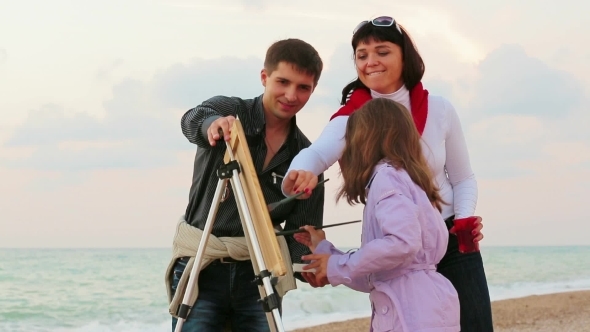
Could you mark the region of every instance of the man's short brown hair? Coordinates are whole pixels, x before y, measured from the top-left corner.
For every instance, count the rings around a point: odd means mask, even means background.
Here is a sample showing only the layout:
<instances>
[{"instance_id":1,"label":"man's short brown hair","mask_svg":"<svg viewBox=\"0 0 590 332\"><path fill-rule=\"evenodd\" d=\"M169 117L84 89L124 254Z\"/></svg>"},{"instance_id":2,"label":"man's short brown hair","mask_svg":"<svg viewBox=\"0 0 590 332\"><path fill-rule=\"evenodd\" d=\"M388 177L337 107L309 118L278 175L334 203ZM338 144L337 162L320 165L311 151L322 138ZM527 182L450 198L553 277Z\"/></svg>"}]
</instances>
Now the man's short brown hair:
<instances>
[{"instance_id":1,"label":"man's short brown hair","mask_svg":"<svg viewBox=\"0 0 590 332\"><path fill-rule=\"evenodd\" d=\"M277 68L280 62L285 62L294 65L296 69L314 77L314 86L317 86L323 67L323 63L316 49L309 44L299 39L290 38L290 39L281 40L274 43L268 48L264 63L264 67L267 71L269 75Z\"/></svg>"}]
</instances>

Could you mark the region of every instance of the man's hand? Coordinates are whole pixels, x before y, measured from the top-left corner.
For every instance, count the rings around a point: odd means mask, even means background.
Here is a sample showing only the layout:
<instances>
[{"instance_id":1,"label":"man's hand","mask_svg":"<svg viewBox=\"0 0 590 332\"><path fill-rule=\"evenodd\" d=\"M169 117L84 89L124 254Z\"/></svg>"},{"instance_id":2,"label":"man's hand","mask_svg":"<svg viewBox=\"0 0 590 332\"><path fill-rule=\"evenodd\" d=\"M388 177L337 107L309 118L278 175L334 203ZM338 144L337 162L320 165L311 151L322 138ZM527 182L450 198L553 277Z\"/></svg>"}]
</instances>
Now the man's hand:
<instances>
[{"instance_id":1,"label":"man's hand","mask_svg":"<svg viewBox=\"0 0 590 332\"><path fill-rule=\"evenodd\" d=\"M231 137L231 128L235 120L235 116L229 116L223 117L218 119L211 123L207 131L208 140L211 146L215 146L217 142L220 138L219 129L223 130L224 137L223 137L225 141L229 141Z\"/></svg>"},{"instance_id":2,"label":"man's hand","mask_svg":"<svg viewBox=\"0 0 590 332\"><path fill-rule=\"evenodd\" d=\"M313 226L307 225L300 228L306 230L306 232L298 233L293 234L294 239L298 242L305 245L310 248L313 254L317 246L322 240L326 239L325 232L322 230L316 230Z\"/></svg>"},{"instance_id":3,"label":"man's hand","mask_svg":"<svg viewBox=\"0 0 590 332\"><path fill-rule=\"evenodd\" d=\"M297 199L306 199L310 197L313 189L317 186L318 182L318 177L311 172L307 171L299 170L291 170L285 177L283 181L283 188L285 193L289 196L294 195L302 191L306 192L301 196Z\"/></svg>"}]
</instances>

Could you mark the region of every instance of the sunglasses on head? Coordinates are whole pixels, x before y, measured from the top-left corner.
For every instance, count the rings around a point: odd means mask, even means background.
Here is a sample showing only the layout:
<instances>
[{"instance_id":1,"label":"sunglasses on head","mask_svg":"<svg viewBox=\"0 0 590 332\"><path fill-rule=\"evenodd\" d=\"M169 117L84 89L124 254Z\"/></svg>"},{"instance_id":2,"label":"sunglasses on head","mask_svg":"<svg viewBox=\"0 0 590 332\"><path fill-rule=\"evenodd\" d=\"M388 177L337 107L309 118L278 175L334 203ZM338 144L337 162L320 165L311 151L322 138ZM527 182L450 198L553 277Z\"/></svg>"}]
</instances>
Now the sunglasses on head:
<instances>
[{"instance_id":1,"label":"sunglasses on head","mask_svg":"<svg viewBox=\"0 0 590 332\"><path fill-rule=\"evenodd\" d=\"M369 23L373 24L374 26L381 27L390 27L394 25L400 34L403 32L401 30L394 18L387 16L381 16L371 20L363 21L357 25L355 29L353 30L353 34L354 34L362 27L366 24Z\"/></svg>"}]
</instances>

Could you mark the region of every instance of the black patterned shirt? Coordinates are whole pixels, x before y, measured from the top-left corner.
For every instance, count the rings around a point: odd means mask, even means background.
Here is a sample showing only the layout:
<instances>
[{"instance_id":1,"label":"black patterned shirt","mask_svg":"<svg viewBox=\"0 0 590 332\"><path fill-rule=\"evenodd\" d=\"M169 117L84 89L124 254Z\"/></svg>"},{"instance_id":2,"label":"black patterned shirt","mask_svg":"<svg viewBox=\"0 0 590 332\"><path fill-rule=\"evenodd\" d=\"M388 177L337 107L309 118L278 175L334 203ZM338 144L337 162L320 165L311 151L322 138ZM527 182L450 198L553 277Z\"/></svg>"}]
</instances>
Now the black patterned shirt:
<instances>
[{"instance_id":1,"label":"black patterned shirt","mask_svg":"<svg viewBox=\"0 0 590 332\"><path fill-rule=\"evenodd\" d=\"M217 96L207 100L200 105L186 112L181 121L182 131L189 141L197 145L192 183L189 195L189 201L185 215L187 222L193 226L203 229L210 209L219 180L216 172L222 164L226 148L225 142L219 141L213 148L208 142L206 131L211 122L218 118L231 115L238 118L241 122L264 197L267 205L285 198L281 190L282 179L295 155L301 150L312 144L296 125L295 117L292 118L290 132L284 144L280 148L264 170L263 166L267 152L265 140L265 118L262 105L262 96L246 100L235 97ZM323 221L324 188L320 186L314 190L309 199L297 200L281 205L269 213L274 226L284 223L284 230L293 230L305 225L321 226ZM233 191L225 190L226 196L219 206L212 232L216 237L238 237L244 235ZM294 240L292 236L286 237L293 264L301 262L301 256L311 253L308 248ZM323 174L320 174L318 181L323 180ZM229 180L227 184L231 187Z\"/></svg>"}]
</instances>

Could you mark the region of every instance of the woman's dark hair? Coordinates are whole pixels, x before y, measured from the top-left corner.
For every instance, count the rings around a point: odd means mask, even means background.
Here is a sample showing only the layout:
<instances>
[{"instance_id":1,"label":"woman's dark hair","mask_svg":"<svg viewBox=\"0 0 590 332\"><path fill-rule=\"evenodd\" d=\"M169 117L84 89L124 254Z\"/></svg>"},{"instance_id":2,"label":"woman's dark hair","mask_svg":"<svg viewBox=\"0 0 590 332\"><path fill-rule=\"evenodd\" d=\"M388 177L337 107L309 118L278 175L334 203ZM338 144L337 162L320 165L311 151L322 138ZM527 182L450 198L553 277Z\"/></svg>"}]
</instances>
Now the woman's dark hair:
<instances>
[{"instance_id":1,"label":"woman's dark hair","mask_svg":"<svg viewBox=\"0 0 590 332\"><path fill-rule=\"evenodd\" d=\"M356 31L352 38L353 58L359 43L367 43L371 41L382 42L391 42L397 45L401 48L404 63L402 72L402 76L405 86L410 90L422 80L425 70L425 66L422 58L407 32L400 24L401 34L394 25L390 27L381 27L375 26L371 23L367 23ZM341 106L345 104L354 89L363 88L368 89L357 76L357 79L345 86L342 92Z\"/></svg>"}]
</instances>

